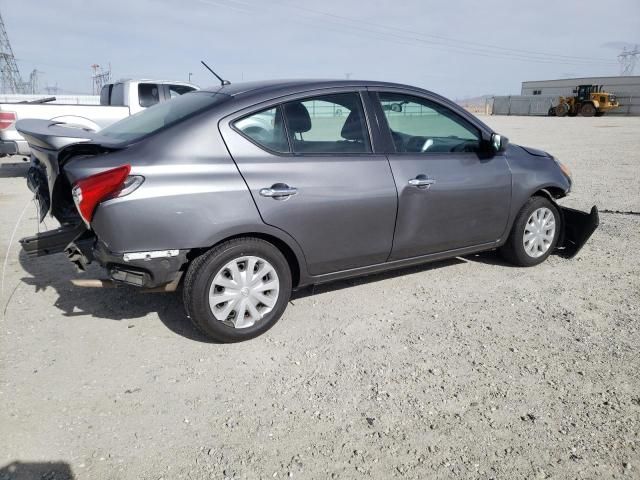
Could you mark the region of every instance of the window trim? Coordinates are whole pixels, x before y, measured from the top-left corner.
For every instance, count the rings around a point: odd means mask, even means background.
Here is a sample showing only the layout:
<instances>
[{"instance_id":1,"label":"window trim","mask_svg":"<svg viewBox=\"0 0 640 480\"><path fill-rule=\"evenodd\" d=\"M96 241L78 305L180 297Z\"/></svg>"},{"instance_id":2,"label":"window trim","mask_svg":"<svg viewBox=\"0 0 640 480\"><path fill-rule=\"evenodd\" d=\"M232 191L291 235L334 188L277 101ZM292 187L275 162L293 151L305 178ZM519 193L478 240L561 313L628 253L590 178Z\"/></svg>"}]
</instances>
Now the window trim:
<instances>
[{"instance_id":1,"label":"window trim","mask_svg":"<svg viewBox=\"0 0 640 480\"><path fill-rule=\"evenodd\" d=\"M375 109L370 103L366 86L349 86L347 87L334 87L309 90L294 93L271 99L249 106L225 116L219 121L225 123L233 131L237 133L261 150L273 155L281 157L325 157L329 156L352 157L357 157L379 155L386 155L381 147L380 137L383 133L374 130L372 125L375 119ZM289 144L289 152L276 152L258 144L248 137L235 126L235 122L252 115L294 101L303 101L310 98L341 93L354 93L358 95L362 104L370 145L370 152L313 153L306 152L300 153L294 153L291 145L289 131L285 121L285 130Z\"/></svg>"},{"instance_id":2,"label":"window trim","mask_svg":"<svg viewBox=\"0 0 640 480\"><path fill-rule=\"evenodd\" d=\"M384 87L369 87L368 90L371 96L371 101L374 109L375 117L378 123L380 132L381 142L384 146L381 152L387 155L405 155L422 156L426 157L440 155L472 155L477 156L479 152L397 152L388 122L381 105L379 95L381 93L401 94L426 100L450 111L462 120L467 125L474 128L478 131L480 142L488 141L493 131L479 122L468 112L457 105L449 102L446 98L433 94L429 94L420 90L413 90L404 88Z\"/></svg>"}]
</instances>

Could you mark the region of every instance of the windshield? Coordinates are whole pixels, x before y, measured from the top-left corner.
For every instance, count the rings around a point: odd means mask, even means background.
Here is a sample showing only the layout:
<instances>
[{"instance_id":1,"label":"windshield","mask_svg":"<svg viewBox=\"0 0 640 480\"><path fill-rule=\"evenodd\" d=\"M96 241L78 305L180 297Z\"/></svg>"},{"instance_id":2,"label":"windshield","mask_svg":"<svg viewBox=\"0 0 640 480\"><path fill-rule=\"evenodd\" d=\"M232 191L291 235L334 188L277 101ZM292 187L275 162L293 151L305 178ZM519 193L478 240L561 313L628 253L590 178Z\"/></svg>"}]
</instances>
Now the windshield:
<instances>
[{"instance_id":1,"label":"windshield","mask_svg":"<svg viewBox=\"0 0 640 480\"><path fill-rule=\"evenodd\" d=\"M149 108L117 122L101 130L100 135L124 142L134 141L157 132L166 127L171 126L230 98L225 94L198 91L186 94L165 102L157 104Z\"/></svg>"}]
</instances>

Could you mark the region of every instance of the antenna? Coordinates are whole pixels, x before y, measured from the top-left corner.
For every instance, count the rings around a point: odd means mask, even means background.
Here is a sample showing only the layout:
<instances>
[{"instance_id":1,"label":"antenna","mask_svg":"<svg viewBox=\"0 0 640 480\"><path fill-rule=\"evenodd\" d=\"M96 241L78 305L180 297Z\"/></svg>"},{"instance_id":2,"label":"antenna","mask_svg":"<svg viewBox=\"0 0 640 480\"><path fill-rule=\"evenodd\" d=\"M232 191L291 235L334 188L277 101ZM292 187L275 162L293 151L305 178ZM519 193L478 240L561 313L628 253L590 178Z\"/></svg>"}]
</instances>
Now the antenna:
<instances>
[{"instance_id":1,"label":"antenna","mask_svg":"<svg viewBox=\"0 0 640 480\"><path fill-rule=\"evenodd\" d=\"M225 80L222 78L214 71L203 61L201 60L202 65L208 69L221 83L221 86L230 85L230 82L227 80Z\"/></svg>"}]
</instances>

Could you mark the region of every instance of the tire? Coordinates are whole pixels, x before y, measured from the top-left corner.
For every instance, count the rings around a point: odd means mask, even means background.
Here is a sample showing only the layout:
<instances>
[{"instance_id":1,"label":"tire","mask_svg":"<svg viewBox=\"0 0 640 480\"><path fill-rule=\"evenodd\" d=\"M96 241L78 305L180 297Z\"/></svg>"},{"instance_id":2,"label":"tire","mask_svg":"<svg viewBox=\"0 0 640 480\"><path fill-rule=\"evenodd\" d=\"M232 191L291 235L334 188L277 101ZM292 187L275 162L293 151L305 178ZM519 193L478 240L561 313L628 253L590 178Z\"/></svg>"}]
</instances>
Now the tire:
<instances>
[{"instance_id":1,"label":"tire","mask_svg":"<svg viewBox=\"0 0 640 480\"><path fill-rule=\"evenodd\" d=\"M595 107L592 103L583 103L580 109L580 114L584 117L590 117L594 116L597 112L596 108Z\"/></svg>"},{"instance_id":2,"label":"tire","mask_svg":"<svg viewBox=\"0 0 640 480\"><path fill-rule=\"evenodd\" d=\"M560 104L556 106L554 110L557 117L562 117L566 116L569 112L569 108L567 104Z\"/></svg>"},{"instance_id":3,"label":"tire","mask_svg":"<svg viewBox=\"0 0 640 480\"><path fill-rule=\"evenodd\" d=\"M500 249L504 258L511 263L518 266L529 267L537 265L545 261L556 248L562 225L559 211L555 204L545 197L533 196L524 205L516 217L507 242ZM549 228L549 216L553 216L553 233ZM528 235L531 240L525 241L525 235Z\"/></svg>"},{"instance_id":4,"label":"tire","mask_svg":"<svg viewBox=\"0 0 640 480\"><path fill-rule=\"evenodd\" d=\"M548 114L547 114L549 117L556 116L555 108L554 107L550 107L548 111Z\"/></svg>"},{"instance_id":5,"label":"tire","mask_svg":"<svg viewBox=\"0 0 640 480\"><path fill-rule=\"evenodd\" d=\"M272 327L284 313L291 294L292 277L289 265L282 253L273 245L259 238L246 237L229 240L216 246L193 261L187 270L183 288L183 298L185 310L195 328L214 341L225 343L236 342L250 339L262 334ZM253 268L250 279L247 273L248 268ZM265 272L259 279L255 274Z\"/></svg>"}]
</instances>

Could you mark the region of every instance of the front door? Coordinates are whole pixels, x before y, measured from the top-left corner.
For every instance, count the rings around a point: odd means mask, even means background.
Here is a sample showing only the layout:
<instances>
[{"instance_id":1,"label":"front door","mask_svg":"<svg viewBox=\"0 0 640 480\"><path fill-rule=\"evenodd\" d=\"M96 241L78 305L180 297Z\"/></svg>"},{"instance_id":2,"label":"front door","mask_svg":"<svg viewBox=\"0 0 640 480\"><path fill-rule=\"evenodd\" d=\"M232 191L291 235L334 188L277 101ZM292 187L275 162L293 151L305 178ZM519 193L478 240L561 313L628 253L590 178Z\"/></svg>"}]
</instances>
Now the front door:
<instances>
[{"instance_id":1,"label":"front door","mask_svg":"<svg viewBox=\"0 0 640 480\"><path fill-rule=\"evenodd\" d=\"M221 129L229 150L248 186L264 222L285 231L296 240L303 250L310 275L317 275L385 262L391 251L397 203L396 190L386 155L372 151L369 131L360 92L349 92L316 95L281 103L221 124Z\"/></svg>"},{"instance_id":2,"label":"front door","mask_svg":"<svg viewBox=\"0 0 640 480\"><path fill-rule=\"evenodd\" d=\"M380 110L389 128L394 151L388 156L397 187L399 200L397 222L391 261L496 242L504 232L508 218L511 193L511 173L503 154L492 156L480 155L481 131L448 107L426 98L402 93L378 92Z\"/></svg>"}]
</instances>

